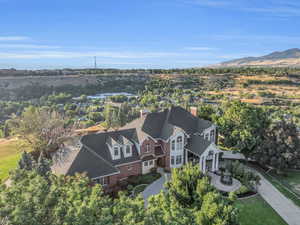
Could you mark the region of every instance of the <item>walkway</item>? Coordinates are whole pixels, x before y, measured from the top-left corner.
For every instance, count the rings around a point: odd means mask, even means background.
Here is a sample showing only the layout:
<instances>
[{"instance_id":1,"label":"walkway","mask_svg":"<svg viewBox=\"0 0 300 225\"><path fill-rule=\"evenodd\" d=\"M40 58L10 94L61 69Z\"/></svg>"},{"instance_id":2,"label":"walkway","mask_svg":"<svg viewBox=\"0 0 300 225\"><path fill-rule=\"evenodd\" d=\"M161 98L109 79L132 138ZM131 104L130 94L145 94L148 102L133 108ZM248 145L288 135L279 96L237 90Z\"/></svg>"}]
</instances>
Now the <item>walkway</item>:
<instances>
[{"instance_id":1,"label":"walkway","mask_svg":"<svg viewBox=\"0 0 300 225\"><path fill-rule=\"evenodd\" d=\"M169 180L170 179L170 175L169 173L165 173L162 168L159 168L158 171L162 176L157 180L153 182L153 183L148 186L147 187L142 193L142 195L145 201L145 206L147 206L147 201L150 196L159 194L161 190L164 190L164 186L165 182Z\"/></svg>"},{"instance_id":2,"label":"walkway","mask_svg":"<svg viewBox=\"0 0 300 225\"><path fill-rule=\"evenodd\" d=\"M287 224L292 225L300 225L300 208L294 204L291 200L288 199L282 194L267 180L260 174L259 174L261 178L260 185L259 184L258 190L259 194L263 197L265 201L269 203L274 210L285 220Z\"/></svg>"},{"instance_id":3,"label":"walkway","mask_svg":"<svg viewBox=\"0 0 300 225\"><path fill-rule=\"evenodd\" d=\"M237 190L242 186L239 180L233 178L233 182L232 185L226 185L222 184L220 180L220 176L217 175L213 173L209 172L208 174L211 178L211 184L217 189L221 191L228 192L233 192Z\"/></svg>"}]
</instances>

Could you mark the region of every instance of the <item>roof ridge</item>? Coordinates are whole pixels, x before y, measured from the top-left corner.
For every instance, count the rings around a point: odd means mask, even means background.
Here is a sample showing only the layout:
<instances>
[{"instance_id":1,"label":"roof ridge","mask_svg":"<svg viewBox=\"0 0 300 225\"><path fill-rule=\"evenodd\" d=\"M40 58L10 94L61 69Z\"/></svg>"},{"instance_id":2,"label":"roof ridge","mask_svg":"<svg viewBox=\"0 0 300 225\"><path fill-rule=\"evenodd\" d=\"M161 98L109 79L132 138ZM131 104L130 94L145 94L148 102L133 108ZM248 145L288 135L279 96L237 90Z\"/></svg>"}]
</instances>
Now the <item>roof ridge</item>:
<instances>
[{"instance_id":1,"label":"roof ridge","mask_svg":"<svg viewBox=\"0 0 300 225\"><path fill-rule=\"evenodd\" d=\"M170 117L171 108L168 108L163 111L164 112L168 113L166 114L164 122L161 128L159 136L161 137L162 135L163 130L167 123L168 123L169 115Z\"/></svg>"}]
</instances>

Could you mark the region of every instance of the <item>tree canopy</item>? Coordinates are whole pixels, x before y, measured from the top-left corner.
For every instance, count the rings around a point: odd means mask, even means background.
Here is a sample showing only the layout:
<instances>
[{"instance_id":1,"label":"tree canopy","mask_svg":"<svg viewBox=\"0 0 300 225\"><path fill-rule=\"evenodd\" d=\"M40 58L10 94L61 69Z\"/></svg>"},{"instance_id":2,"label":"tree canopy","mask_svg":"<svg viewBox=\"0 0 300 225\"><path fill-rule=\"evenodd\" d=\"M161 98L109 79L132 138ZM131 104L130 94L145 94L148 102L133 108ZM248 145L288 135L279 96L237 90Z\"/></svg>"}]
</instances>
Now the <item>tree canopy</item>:
<instances>
[{"instance_id":1,"label":"tree canopy","mask_svg":"<svg viewBox=\"0 0 300 225\"><path fill-rule=\"evenodd\" d=\"M297 129L295 124L291 121L281 117L280 119L272 123L265 132L262 137L263 139L262 143L254 150L253 154L253 158L257 161L262 165L269 166L275 168L279 172L287 168L300 168L300 140L297 134Z\"/></svg>"},{"instance_id":2,"label":"tree canopy","mask_svg":"<svg viewBox=\"0 0 300 225\"><path fill-rule=\"evenodd\" d=\"M239 150L247 156L249 156L254 148L261 142L261 138L269 122L267 114L263 109L238 101L228 101L223 104L221 108L220 115L216 116L215 120L219 128L220 132L224 137L222 140L222 144L226 147L230 148L234 150Z\"/></svg>"},{"instance_id":3,"label":"tree canopy","mask_svg":"<svg viewBox=\"0 0 300 225\"><path fill-rule=\"evenodd\" d=\"M43 176L36 170L31 170L19 169L15 171L16 175L12 177L12 183L10 187L0 186L0 220L6 220L9 225L34 225L38 224L51 225L139 225L184 225L188 224L201 225L236 225L236 211L233 206L233 198L227 199L223 198L209 183L209 179L201 173L199 167L190 165L186 165L181 171L178 169L174 170L174 175L168 184L166 192L162 192L158 195L151 197L146 208L144 201L141 196L132 198L121 192L118 198L113 199L103 193L102 187L98 184L92 186L89 179L81 175L69 176L56 176L52 174L48 176Z\"/></svg>"}]
</instances>

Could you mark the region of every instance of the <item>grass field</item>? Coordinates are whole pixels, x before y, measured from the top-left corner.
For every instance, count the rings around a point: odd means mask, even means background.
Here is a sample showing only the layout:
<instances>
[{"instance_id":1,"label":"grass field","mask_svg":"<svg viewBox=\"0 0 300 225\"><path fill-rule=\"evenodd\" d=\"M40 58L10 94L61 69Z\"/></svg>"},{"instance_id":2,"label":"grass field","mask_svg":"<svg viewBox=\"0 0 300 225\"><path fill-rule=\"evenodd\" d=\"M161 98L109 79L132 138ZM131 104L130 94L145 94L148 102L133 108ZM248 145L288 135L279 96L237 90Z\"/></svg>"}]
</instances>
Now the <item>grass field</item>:
<instances>
[{"instance_id":1,"label":"grass field","mask_svg":"<svg viewBox=\"0 0 300 225\"><path fill-rule=\"evenodd\" d=\"M287 176L280 176L280 180L281 179L284 181L289 183L293 188L293 190L299 194L300 194L300 172L293 172L289 171L288 173L287 171Z\"/></svg>"},{"instance_id":2,"label":"grass field","mask_svg":"<svg viewBox=\"0 0 300 225\"><path fill-rule=\"evenodd\" d=\"M21 142L18 138L14 138L12 139L0 139L0 180L4 180L7 179L10 170L15 168L20 157L21 151ZM28 148L24 148L24 150L28 150Z\"/></svg>"},{"instance_id":3,"label":"grass field","mask_svg":"<svg viewBox=\"0 0 300 225\"><path fill-rule=\"evenodd\" d=\"M293 80L292 78L284 77L278 77L270 75L254 75L250 76L237 75L233 78L235 81L234 87L225 88L217 91L207 91L206 93L211 95L215 95L222 94L226 96L229 96L236 99L240 99L244 102L260 105L261 104L269 102L275 99L279 99L286 103L289 102L300 103L300 90L297 85L269 83L259 84L252 84L245 87L244 84L252 80L257 80L263 82L272 82L280 80L284 81L288 81L292 82ZM272 97L268 96L259 96L263 92L268 93L273 95ZM299 83L299 77L298 80Z\"/></svg>"},{"instance_id":4,"label":"grass field","mask_svg":"<svg viewBox=\"0 0 300 225\"><path fill-rule=\"evenodd\" d=\"M239 217L240 225L287 225L283 219L272 209L270 205L263 200L259 195L255 197L243 200L238 200L236 204L236 207L240 210L239 213Z\"/></svg>"}]
</instances>

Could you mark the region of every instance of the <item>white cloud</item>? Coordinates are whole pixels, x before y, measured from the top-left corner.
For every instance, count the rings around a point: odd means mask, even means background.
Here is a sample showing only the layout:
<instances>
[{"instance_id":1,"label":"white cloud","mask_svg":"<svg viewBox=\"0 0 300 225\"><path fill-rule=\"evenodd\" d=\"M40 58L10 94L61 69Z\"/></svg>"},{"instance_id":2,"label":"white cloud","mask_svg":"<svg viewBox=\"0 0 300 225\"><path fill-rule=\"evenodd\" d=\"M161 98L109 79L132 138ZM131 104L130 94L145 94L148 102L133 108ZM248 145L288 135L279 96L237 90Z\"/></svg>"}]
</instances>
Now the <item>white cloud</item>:
<instances>
[{"instance_id":1,"label":"white cloud","mask_svg":"<svg viewBox=\"0 0 300 225\"><path fill-rule=\"evenodd\" d=\"M128 59L151 58L159 58L177 56L182 56L182 53L170 52L112 52L108 51L88 52L78 52L56 51L40 51L38 52L29 52L25 53L13 52L0 53L0 59L32 59L53 58L51 59L58 58L74 58L91 57L96 56L106 58L119 58Z\"/></svg>"},{"instance_id":2,"label":"white cloud","mask_svg":"<svg viewBox=\"0 0 300 225\"><path fill-rule=\"evenodd\" d=\"M272 0L266 1L256 0L252 1L240 0L180 0L186 4L192 4L204 7L222 8L234 10L253 12L266 14L278 17L300 16L300 6L299 1L291 0L284 0L286 1L278 0Z\"/></svg>"},{"instance_id":3,"label":"white cloud","mask_svg":"<svg viewBox=\"0 0 300 225\"><path fill-rule=\"evenodd\" d=\"M24 36L0 36L0 41L19 41L28 40L31 38Z\"/></svg>"},{"instance_id":4,"label":"white cloud","mask_svg":"<svg viewBox=\"0 0 300 225\"><path fill-rule=\"evenodd\" d=\"M217 48L205 47L185 47L184 50L195 51L208 51L217 50Z\"/></svg>"},{"instance_id":5,"label":"white cloud","mask_svg":"<svg viewBox=\"0 0 300 225\"><path fill-rule=\"evenodd\" d=\"M26 44L0 44L0 48L5 49L56 49L61 48L60 46L56 46L42 45Z\"/></svg>"}]
</instances>

